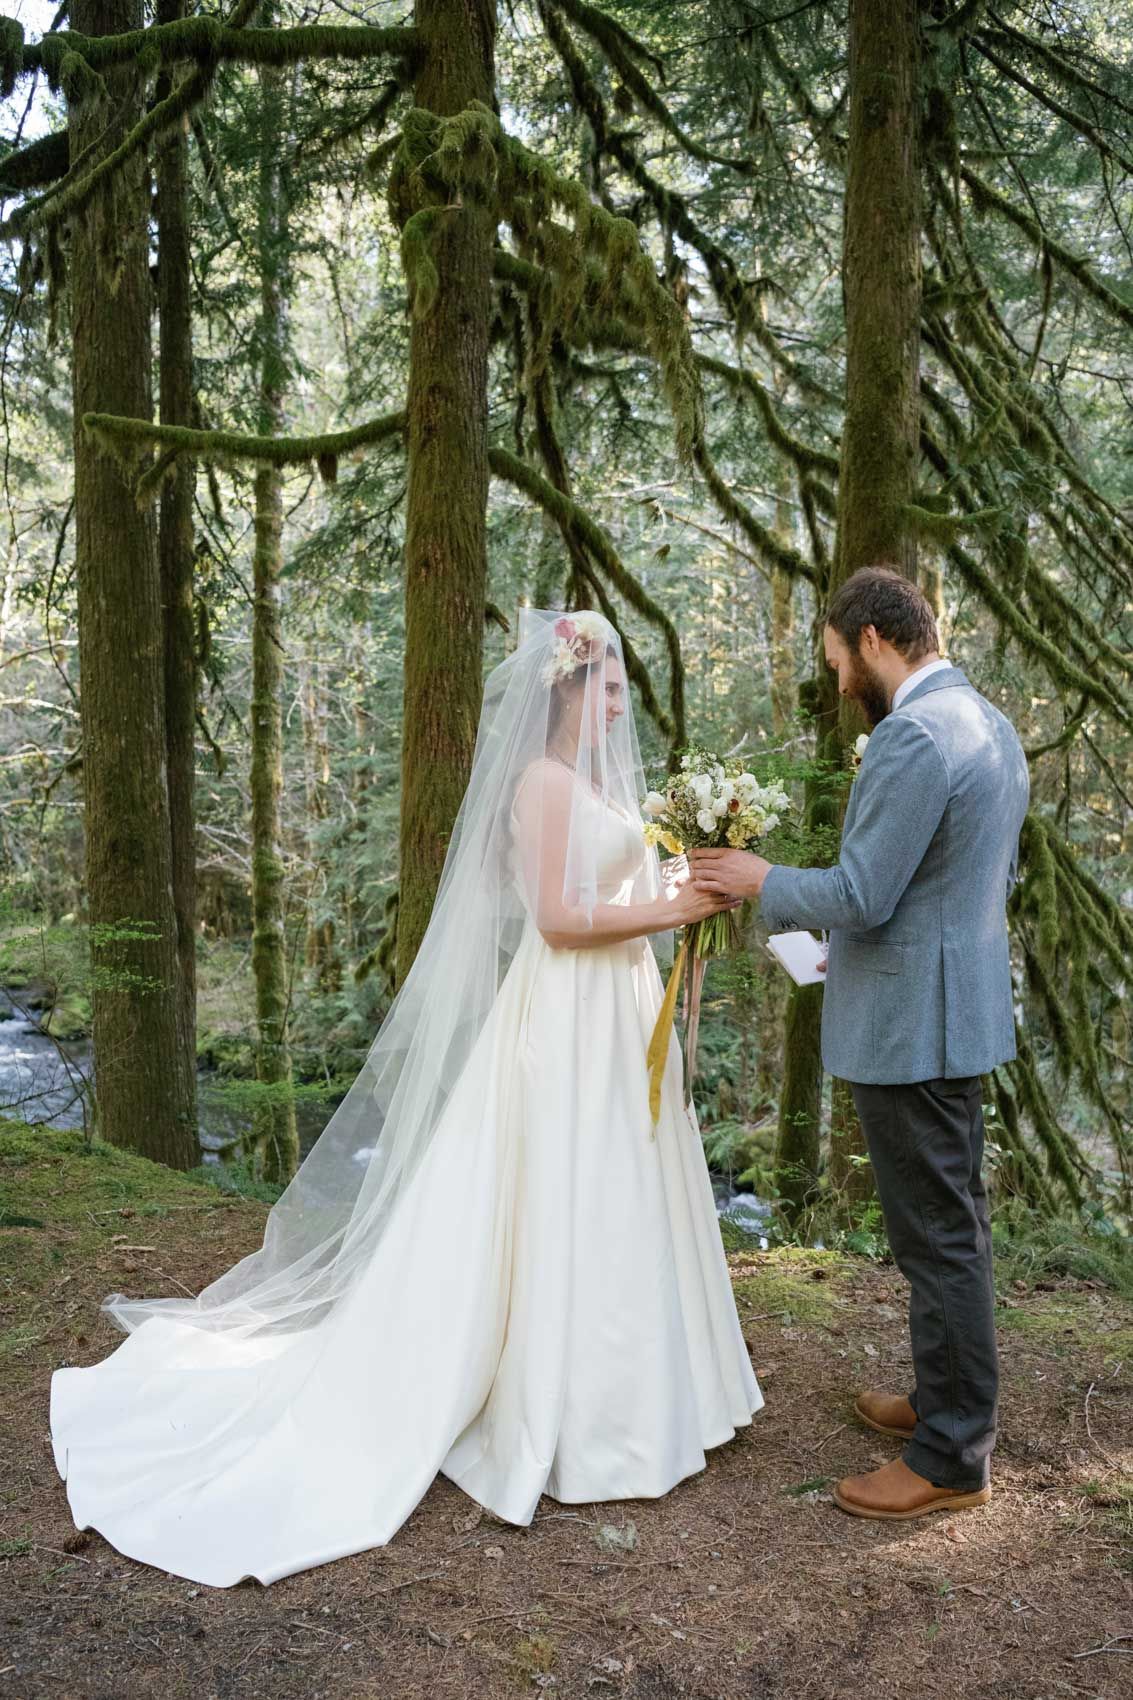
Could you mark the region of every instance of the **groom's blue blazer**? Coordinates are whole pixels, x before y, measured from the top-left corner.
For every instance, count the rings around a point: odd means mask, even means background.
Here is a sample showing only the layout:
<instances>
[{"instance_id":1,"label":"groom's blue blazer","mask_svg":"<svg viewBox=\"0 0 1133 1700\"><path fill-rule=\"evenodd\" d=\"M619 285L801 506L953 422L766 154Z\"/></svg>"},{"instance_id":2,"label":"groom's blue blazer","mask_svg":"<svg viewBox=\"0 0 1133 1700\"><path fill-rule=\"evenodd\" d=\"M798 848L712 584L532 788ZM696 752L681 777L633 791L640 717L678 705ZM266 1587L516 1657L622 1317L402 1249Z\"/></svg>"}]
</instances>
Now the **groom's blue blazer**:
<instances>
[{"instance_id":1,"label":"groom's blue blazer","mask_svg":"<svg viewBox=\"0 0 1133 1700\"><path fill-rule=\"evenodd\" d=\"M851 790L838 863L831 868L799 869L776 865L769 871L762 890L761 917L771 932L823 927L830 935L822 1020L822 1057L827 1072L849 1081L883 1085L981 1074L1016 1055L1013 996L1005 906L1017 874L1019 834L1030 798L1025 753L1009 720L971 685L962 670L952 667L931 673L873 730Z\"/></svg>"}]
</instances>

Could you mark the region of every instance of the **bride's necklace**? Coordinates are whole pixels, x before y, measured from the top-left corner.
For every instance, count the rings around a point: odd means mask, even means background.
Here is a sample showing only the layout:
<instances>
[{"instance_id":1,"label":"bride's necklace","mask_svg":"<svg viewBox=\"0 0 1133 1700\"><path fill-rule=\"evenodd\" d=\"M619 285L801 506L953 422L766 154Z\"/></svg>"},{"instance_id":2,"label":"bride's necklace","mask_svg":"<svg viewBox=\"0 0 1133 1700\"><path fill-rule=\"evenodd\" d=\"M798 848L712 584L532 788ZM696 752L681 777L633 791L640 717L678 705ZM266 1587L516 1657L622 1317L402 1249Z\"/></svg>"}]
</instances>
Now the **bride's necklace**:
<instances>
[{"instance_id":1,"label":"bride's necklace","mask_svg":"<svg viewBox=\"0 0 1133 1700\"><path fill-rule=\"evenodd\" d=\"M548 754L556 761L573 773L577 774L577 768L575 763L569 760L552 747L548 747Z\"/></svg>"}]
</instances>

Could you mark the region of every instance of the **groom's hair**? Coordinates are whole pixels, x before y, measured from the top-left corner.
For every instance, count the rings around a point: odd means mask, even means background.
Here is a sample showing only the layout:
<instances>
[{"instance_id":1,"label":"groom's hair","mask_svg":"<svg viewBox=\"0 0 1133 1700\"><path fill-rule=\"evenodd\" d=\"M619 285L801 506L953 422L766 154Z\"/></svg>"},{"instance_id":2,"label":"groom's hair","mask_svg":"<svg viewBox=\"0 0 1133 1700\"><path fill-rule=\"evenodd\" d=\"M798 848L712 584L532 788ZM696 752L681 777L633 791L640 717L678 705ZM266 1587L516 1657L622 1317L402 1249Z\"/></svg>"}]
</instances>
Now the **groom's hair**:
<instances>
[{"instance_id":1,"label":"groom's hair","mask_svg":"<svg viewBox=\"0 0 1133 1700\"><path fill-rule=\"evenodd\" d=\"M852 652L859 652L862 630L870 625L911 663L940 647L937 625L932 607L919 587L895 568L878 565L859 569L836 591L826 611L825 623L838 633Z\"/></svg>"}]
</instances>

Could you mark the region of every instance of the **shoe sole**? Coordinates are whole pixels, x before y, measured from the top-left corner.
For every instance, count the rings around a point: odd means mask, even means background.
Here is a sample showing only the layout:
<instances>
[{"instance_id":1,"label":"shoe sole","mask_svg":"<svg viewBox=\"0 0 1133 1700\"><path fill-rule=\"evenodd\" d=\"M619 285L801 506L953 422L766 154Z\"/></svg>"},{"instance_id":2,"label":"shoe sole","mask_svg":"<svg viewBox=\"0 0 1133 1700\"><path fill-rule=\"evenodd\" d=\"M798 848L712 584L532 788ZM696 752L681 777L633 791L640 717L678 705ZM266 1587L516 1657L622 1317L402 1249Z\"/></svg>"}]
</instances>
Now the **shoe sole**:
<instances>
[{"instance_id":1,"label":"shoe sole","mask_svg":"<svg viewBox=\"0 0 1133 1700\"><path fill-rule=\"evenodd\" d=\"M859 1419L873 1430L884 1435L903 1440L910 1440L913 1436L914 1430L910 1428L903 1428L881 1424L866 1414L859 1405L855 1404L854 1410Z\"/></svg>"},{"instance_id":2,"label":"shoe sole","mask_svg":"<svg viewBox=\"0 0 1133 1700\"><path fill-rule=\"evenodd\" d=\"M960 1510L985 1504L991 1499L991 1488L987 1487L973 1493L951 1496L947 1499L930 1502L923 1506L908 1511L889 1511L867 1507L845 1499L834 1489L833 1498L836 1505L845 1512L864 1518L882 1520L911 1520L938 1512Z\"/></svg>"}]
</instances>

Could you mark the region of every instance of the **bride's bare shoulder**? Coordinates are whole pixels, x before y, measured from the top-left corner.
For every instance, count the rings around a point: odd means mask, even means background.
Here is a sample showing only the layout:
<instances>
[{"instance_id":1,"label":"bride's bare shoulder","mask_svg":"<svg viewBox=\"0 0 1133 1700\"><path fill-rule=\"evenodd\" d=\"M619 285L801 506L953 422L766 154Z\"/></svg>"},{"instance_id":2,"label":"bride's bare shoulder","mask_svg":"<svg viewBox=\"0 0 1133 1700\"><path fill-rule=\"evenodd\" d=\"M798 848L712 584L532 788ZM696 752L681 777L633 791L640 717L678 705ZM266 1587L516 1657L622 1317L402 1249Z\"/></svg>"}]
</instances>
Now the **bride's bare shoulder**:
<instances>
[{"instance_id":1,"label":"bride's bare shoulder","mask_svg":"<svg viewBox=\"0 0 1133 1700\"><path fill-rule=\"evenodd\" d=\"M575 782L572 773L560 761L544 756L533 759L522 771L516 784L513 802L513 809L523 798L553 801L568 797Z\"/></svg>"}]
</instances>

